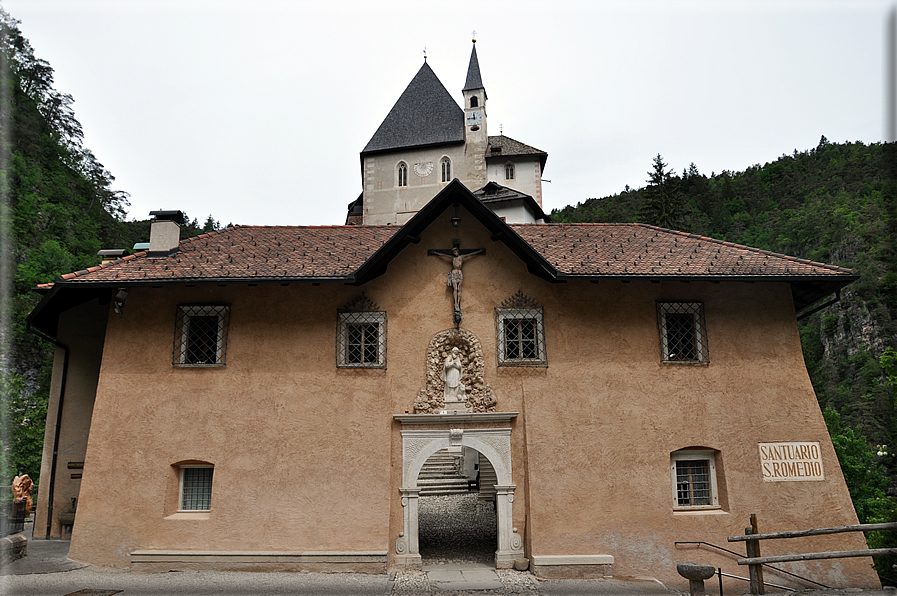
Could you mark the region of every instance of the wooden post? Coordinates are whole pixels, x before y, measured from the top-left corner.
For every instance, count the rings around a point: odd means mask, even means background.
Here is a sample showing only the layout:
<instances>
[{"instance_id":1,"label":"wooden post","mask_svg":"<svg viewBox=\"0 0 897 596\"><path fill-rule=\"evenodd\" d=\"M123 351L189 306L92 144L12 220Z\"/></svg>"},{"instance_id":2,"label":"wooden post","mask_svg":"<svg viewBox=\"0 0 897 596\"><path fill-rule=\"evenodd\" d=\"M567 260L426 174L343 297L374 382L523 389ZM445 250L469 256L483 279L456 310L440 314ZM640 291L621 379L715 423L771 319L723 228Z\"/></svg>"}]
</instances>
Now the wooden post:
<instances>
[{"instance_id":1,"label":"wooden post","mask_svg":"<svg viewBox=\"0 0 897 596\"><path fill-rule=\"evenodd\" d=\"M762 565L757 565L757 571L759 587L759 594L765 595L765 588ZM756 513L752 513L750 516L750 521L753 535L760 534ZM756 556L761 557L760 540L754 540Z\"/></svg>"},{"instance_id":2,"label":"wooden post","mask_svg":"<svg viewBox=\"0 0 897 596\"><path fill-rule=\"evenodd\" d=\"M760 595L760 583L758 573L759 565L751 564L749 567L750 591L751 595ZM757 540L746 540L746 550L748 554L748 558L753 558L756 552L757 544ZM750 527L746 527L745 530L745 535L752 535L754 530Z\"/></svg>"}]
</instances>

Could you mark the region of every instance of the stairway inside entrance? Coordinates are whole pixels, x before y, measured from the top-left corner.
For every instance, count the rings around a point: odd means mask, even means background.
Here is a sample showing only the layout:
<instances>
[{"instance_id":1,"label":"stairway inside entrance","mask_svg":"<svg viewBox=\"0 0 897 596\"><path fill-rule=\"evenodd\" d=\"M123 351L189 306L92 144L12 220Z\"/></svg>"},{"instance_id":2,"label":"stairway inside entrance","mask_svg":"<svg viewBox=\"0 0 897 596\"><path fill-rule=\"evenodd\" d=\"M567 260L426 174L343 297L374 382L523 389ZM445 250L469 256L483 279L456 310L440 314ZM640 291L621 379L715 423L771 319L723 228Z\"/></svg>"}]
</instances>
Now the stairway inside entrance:
<instances>
[{"instance_id":1,"label":"stairway inside entrance","mask_svg":"<svg viewBox=\"0 0 897 596\"><path fill-rule=\"evenodd\" d=\"M424 464L418 478L418 485L421 489L420 496L440 496L456 494L465 494L470 492L470 481L463 475L461 454L449 452L446 448L432 455Z\"/></svg>"},{"instance_id":2,"label":"stairway inside entrance","mask_svg":"<svg viewBox=\"0 0 897 596\"><path fill-rule=\"evenodd\" d=\"M464 475L465 468L461 452L443 449L430 456L424 464L418 478L418 486L421 490L420 496L439 496L465 494L475 491L481 501L494 501L495 493L496 474L488 459L474 452L478 458L476 462L477 472L470 477Z\"/></svg>"}]
</instances>

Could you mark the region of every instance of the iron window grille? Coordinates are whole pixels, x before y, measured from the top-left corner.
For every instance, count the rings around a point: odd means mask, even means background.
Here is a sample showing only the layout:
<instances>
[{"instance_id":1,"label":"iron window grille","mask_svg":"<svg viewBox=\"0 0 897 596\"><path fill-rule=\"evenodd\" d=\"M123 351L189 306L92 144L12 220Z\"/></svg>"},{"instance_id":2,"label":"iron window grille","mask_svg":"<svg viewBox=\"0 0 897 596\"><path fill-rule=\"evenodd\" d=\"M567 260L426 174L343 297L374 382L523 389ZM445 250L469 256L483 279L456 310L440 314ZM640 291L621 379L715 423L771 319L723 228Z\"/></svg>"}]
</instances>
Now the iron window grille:
<instances>
[{"instance_id":1,"label":"iron window grille","mask_svg":"<svg viewBox=\"0 0 897 596\"><path fill-rule=\"evenodd\" d=\"M181 466L179 511L209 511L211 507L211 502L213 467L209 466Z\"/></svg>"},{"instance_id":2,"label":"iron window grille","mask_svg":"<svg viewBox=\"0 0 897 596\"><path fill-rule=\"evenodd\" d=\"M498 360L498 366L542 366L547 365L542 307L533 307L529 306L517 308L496 308L496 313Z\"/></svg>"},{"instance_id":3,"label":"iron window grille","mask_svg":"<svg viewBox=\"0 0 897 596\"><path fill-rule=\"evenodd\" d=\"M387 322L386 311L352 311L350 312L340 312L337 333L337 366L343 368L386 368L386 336Z\"/></svg>"},{"instance_id":4,"label":"iron window grille","mask_svg":"<svg viewBox=\"0 0 897 596\"><path fill-rule=\"evenodd\" d=\"M662 360L666 362L709 362L709 350L703 304L698 302L657 302L658 325L661 343Z\"/></svg>"},{"instance_id":5,"label":"iron window grille","mask_svg":"<svg viewBox=\"0 0 897 596\"><path fill-rule=\"evenodd\" d=\"M711 451L701 451L689 450L671 453L671 471L673 486L673 504L675 509L682 509L695 508L702 509L719 508L715 460L715 453Z\"/></svg>"},{"instance_id":6,"label":"iron window grille","mask_svg":"<svg viewBox=\"0 0 897 596\"><path fill-rule=\"evenodd\" d=\"M226 360L227 334L229 323L230 306L217 305L182 305L178 306L175 324L172 364L183 366L205 366L224 365Z\"/></svg>"}]
</instances>

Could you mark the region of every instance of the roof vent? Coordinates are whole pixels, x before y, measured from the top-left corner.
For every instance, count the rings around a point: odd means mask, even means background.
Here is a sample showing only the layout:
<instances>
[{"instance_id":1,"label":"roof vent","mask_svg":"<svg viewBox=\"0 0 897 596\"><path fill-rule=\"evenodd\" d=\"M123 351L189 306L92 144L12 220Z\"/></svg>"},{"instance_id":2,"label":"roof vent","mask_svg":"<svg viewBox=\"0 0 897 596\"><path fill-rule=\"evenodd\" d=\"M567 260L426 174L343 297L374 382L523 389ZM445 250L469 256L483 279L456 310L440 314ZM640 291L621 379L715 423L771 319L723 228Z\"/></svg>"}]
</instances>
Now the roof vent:
<instances>
[{"instance_id":1,"label":"roof vent","mask_svg":"<svg viewBox=\"0 0 897 596\"><path fill-rule=\"evenodd\" d=\"M114 261L130 254L127 249L104 249L97 252L97 255L101 257L101 264L105 264Z\"/></svg>"},{"instance_id":2,"label":"roof vent","mask_svg":"<svg viewBox=\"0 0 897 596\"><path fill-rule=\"evenodd\" d=\"M154 217L151 225L150 236L149 257L155 257L168 256L176 252L179 244L180 226L185 223L184 216L181 211L153 211L149 214Z\"/></svg>"}]
</instances>

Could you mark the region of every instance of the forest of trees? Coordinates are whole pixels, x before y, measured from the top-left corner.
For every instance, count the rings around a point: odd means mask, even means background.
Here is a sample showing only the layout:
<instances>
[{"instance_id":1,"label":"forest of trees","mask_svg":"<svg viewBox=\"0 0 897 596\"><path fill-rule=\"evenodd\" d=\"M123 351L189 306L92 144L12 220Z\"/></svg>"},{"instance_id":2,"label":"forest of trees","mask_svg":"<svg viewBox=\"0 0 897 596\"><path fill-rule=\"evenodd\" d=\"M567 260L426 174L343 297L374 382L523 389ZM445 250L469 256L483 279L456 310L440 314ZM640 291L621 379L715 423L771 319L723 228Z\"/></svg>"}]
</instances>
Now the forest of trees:
<instances>
[{"instance_id":1,"label":"forest of trees","mask_svg":"<svg viewBox=\"0 0 897 596\"><path fill-rule=\"evenodd\" d=\"M4 456L0 461L0 485L9 482L16 473L23 472L38 480L53 346L25 329L25 318L40 299L33 289L37 284L53 281L58 275L98 264L97 250L108 248L130 248L137 242L148 242L150 221L125 221L128 194L113 187L114 178L82 142L83 132L72 108L73 98L53 88L53 68L37 56L27 39L22 36L16 20L0 8L0 252L4 266L0 269L2 293L0 336L0 390L3 396L2 427L10 431L1 438ZM221 227L210 214L203 226L195 220L181 229L184 238Z\"/></svg>"},{"instance_id":2,"label":"forest of trees","mask_svg":"<svg viewBox=\"0 0 897 596\"><path fill-rule=\"evenodd\" d=\"M800 321L800 333L807 367L831 433L861 522L897 520L892 478L897 475L893 452L897 447L897 354L893 350L897 342L897 144L831 143L823 136L816 148L783 156L774 162L737 172L702 174L693 163L678 174L658 155L652 161L645 186L607 197L593 198L551 213L555 222L640 222L676 229L855 269L861 278L843 291L839 302ZM82 142L82 129L73 112L73 98L54 89L52 66L37 57L12 16L0 9L0 285L0 395L3 399L0 470L1 486L19 472L39 478L53 346L25 329L25 318L40 299L32 288L65 273L98 264L97 251L103 248L131 248L134 243L148 241L150 221L127 221L128 193L114 189L114 178ZM221 228L210 214L203 225L195 220L182 228L182 238ZM870 535L870 545L894 544L893 537ZM894 562L881 559L880 574Z\"/></svg>"},{"instance_id":3,"label":"forest of trees","mask_svg":"<svg viewBox=\"0 0 897 596\"><path fill-rule=\"evenodd\" d=\"M789 154L763 166L755 165L742 172L701 173L693 162L678 176L659 154L654 158L644 187L601 198L594 198L550 213L555 222L639 222L679 230L854 269L861 278L846 288L837 303L800 320L799 326L806 365L836 448L861 523L897 521L897 400L897 267L897 144L831 143L823 136L815 149ZM869 546L897 546L897 533L869 533ZM896 557L880 557L876 564L879 574L894 581Z\"/></svg>"}]
</instances>

